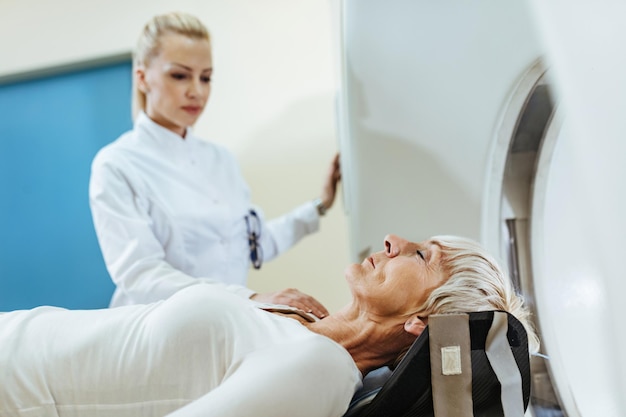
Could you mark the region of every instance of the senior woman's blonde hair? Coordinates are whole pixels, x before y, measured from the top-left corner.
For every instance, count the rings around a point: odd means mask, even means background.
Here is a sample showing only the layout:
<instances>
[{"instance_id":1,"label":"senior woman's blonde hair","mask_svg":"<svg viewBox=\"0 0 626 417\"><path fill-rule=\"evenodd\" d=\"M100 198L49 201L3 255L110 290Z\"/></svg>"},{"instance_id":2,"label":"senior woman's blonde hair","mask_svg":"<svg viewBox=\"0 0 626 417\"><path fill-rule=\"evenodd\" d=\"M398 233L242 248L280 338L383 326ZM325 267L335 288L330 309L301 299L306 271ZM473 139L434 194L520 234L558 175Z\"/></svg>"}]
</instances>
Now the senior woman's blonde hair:
<instances>
[{"instance_id":1,"label":"senior woman's blonde hair","mask_svg":"<svg viewBox=\"0 0 626 417\"><path fill-rule=\"evenodd\" d=\"M171 34L179 34L193 39L206 40L210 42L210 36L209 32L202 22L196 16L181 12L173 12L155 16L146 23L141 33L133 53L133 81L132 114L134 120L140 111L145 111L146 103L146 96L138 87L135 75L135 69L139 66L148 66L153 58L159 54L161 45L161 40L164 35Z\"/></svg>"},{"instance_id":2,"label":"senior woman's blonde hair","mask_svg":"<svg viewBox=\"0 0 626 417\"><path fill-rule=\"evenodd\" d=\"M432 314L439 314L493 310L500 310L507 311L518 319L523 325L527 332L530 352L535 353L539 348L539 341L530 319L530 313L521 296L517 294L508 275L504 272L496 261L483 247L473 240L455 236L435 236L429 240L441 247L442 254L441 263L445 275L449 277L445 283L433 291L420 309L420 315L425 316Z\"/></svg>"}]
</instances>

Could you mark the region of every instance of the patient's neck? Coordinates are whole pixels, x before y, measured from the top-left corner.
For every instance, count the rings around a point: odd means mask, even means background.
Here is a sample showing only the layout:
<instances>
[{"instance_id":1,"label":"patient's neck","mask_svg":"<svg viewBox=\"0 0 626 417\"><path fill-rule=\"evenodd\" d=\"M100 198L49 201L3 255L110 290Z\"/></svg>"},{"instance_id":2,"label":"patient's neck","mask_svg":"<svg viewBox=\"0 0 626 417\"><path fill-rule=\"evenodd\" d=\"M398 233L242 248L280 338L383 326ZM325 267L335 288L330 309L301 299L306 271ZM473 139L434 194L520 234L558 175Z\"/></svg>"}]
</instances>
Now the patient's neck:
<instances>
[{"instance_id":1,"label":"patient's neck","mask_svg":"<svg viewBox=\"0 0 626 417\"><path fill-rule=\"evenodd\" d=\"M393 320L387 319L373 318L362 312L348 307L317 322L306 325L310 330L328 337L340 344L350 353L358 368L364 376L369 372L382 366L393 364L400 352L407 348L415 340L415 336L404 331L404 322L399 319Z\"/></svg>"}]
</instances>

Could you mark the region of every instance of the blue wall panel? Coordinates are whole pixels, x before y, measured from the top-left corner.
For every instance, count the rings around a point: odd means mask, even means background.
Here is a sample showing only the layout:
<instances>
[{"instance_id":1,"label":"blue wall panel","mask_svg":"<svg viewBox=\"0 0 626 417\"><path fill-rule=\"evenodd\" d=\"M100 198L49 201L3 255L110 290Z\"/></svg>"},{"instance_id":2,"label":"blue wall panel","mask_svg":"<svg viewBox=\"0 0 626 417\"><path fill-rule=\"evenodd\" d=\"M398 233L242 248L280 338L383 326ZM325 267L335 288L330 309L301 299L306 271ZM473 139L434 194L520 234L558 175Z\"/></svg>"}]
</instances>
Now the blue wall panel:
<instances>
[{"instance_id":1,"label":"blue wall panel","mask_svg":"<svg viewBox=\"0 0 626 417\"><path fill-rule=\"evenodd\" d=\"M98 308L107 306L114 288L106 270L97 241L89 209L88 188L91 162L97 151L132 126L130 111L131 63L118 64L6 85L0 85L0 311L29 308L41 305L52 305L70 308Z\"/></svg>"}]
</instances>

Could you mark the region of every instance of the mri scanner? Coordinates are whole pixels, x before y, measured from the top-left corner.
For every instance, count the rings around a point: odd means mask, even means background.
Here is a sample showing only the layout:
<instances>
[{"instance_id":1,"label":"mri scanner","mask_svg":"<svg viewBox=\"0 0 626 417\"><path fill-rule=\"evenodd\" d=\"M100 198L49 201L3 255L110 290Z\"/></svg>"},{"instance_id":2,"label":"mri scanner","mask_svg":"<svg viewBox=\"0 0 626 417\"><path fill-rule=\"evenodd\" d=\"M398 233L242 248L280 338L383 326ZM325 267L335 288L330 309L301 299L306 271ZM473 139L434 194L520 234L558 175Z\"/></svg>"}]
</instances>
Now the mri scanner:
<instances>
[{"instance_id":1,"label":"mri scanner","mask_svg":"<svg viewBox=\"0 0 626 417\"><path fill-rule=\"evenodd\" d=\"M528 414L535 416L615 417L626 416L626 330L620 309L626 288L622 264L626 227L626 140L626 61L623 48L626 43L626 31L618 22L626 13L626 4L615 1L560 1L510 2L478 0L472 2L409 0L345 0L337 2L338 122L344 186L344 202L350 225L351 255L357 262L378 246L387 232L421 240L435 234L460 234L477 239L504 261L514 282L532 308L542 343L541 355L533 358L533 390Z\"/></svg>"}]
</instances>

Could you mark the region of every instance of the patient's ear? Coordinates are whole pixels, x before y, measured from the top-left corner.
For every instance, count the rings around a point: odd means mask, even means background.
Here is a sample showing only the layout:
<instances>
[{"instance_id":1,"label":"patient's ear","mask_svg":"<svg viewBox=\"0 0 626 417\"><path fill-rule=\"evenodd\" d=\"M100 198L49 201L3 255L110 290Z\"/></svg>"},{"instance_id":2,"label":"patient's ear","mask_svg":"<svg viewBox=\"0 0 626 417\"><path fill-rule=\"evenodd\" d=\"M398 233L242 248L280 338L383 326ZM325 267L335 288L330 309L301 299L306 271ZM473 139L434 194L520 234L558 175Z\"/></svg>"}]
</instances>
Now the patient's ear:
<instances>
[{"instance_id":1,"label":"patient's ear","mask_svg":"<svg viewBox=\"0 0 626 417\"><path fill-rule=\"evenodd\" d=\"M404 327L405 331L415 336L419 336L423 331L426 328L427 322L426 318L424 320L416 315L411 317L405 322Z\"/></svg>"}]
</instances>

